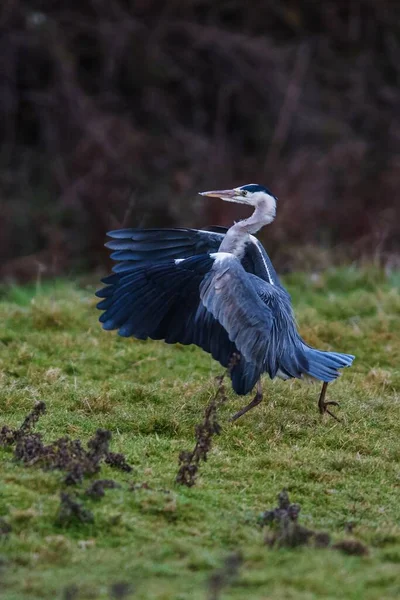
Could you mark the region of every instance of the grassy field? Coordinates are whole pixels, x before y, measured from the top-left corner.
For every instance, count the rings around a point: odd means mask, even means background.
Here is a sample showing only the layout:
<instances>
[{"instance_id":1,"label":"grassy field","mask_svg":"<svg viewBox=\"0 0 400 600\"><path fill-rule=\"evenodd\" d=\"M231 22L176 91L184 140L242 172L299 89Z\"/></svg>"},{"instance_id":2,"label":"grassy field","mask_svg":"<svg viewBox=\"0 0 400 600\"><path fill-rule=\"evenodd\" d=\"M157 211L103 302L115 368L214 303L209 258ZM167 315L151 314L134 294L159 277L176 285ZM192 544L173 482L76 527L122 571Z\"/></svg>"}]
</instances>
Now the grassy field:
<instances>
[{"instance_id":1,"label":"grassy field","mask_svg":"<svg viewBox=\"0 0 400 600\"><path fill-rule=\"evenodd\" d=\"M123 453L134 470L126 474L103 464L100 473L73 487L63 484L65 473L21 465L14 459L12 447L0 448L0 597L7 600L128 598L185 600L232 599L385 599L400 597L400 277L371 269L342 268L311 277L295 274L286 278L302 334L308 342L322 348L354 353L358 359L328 391L330 399L339 401L342 424L317 413L318 386L303 382L263 381L267 400L234 425L227 420L246 400L228 391L228 399L217 414L223 431L215 437L207 462L202 464L197 484L189 489L175 484L179 451L193 448L195 427L216 390L215 377L222 372L220 366L198 348L122 339L99 328L92 285L63 282L36 288L3 289L0 307L0 426L18 427L38 399L48 405L35 430L48 442L66 435L86 443L99 427L112 431L111 451ZM284 487L301 506L300 521L304 526L329 532L334 541L357 538L369 548L368 556L349 556L337 550L312 548L272 549L265 545L265 532L258 524L259 513L276 506L276 496ZM94 522L56 523L61 489L75 495L94 516ZM101 500L87 498L85 492L92 480L113 479L121 485L107 491ZM227 557L239 551L244 559L235 578L222 575Z\"/></svg>"}]
</instances>

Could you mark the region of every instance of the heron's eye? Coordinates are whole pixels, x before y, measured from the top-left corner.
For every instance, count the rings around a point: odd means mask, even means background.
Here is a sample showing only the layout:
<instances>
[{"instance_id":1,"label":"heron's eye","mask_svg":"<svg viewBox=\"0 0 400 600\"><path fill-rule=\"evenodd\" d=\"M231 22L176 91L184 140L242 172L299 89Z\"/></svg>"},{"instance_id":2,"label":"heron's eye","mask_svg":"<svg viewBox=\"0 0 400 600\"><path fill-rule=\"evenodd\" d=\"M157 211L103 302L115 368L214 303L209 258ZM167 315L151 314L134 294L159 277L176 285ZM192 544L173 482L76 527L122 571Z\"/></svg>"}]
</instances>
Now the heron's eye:
<instances>
[{"instance_id":1,"label":"heron's eye","mask_svg":"<svg viewBox=\"0 0 400 600\"><path fill-rule=\"evenodd\" d=\"M242 196L247 196L248 194L249 193L245 190L242 191Z\"/></svg>"}]
</instances>

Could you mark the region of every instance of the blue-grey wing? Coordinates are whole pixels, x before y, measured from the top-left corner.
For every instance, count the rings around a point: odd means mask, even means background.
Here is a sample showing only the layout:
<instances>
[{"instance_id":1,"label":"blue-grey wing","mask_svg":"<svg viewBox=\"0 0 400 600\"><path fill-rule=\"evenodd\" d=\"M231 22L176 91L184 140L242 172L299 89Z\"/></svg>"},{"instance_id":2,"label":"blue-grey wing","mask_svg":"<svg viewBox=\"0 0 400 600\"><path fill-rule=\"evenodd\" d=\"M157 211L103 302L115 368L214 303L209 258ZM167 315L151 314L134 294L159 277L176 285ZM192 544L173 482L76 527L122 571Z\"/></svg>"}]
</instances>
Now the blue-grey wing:
<instances>
[{"instance_id":1,"label":"blue-grey wing","mask_svg":"<svg viewBox=\"0 0 400 600\"><path fill-rule=\"evenodd\" d=\"M222 241L226 230L221 231L217 227L218 231L199 230L184 228L172 228L168 229L123 229L109 232L108 236L113 239L105 244L112 251L111 258L117 262L113 270L116 274L131 270L133 266L155 262L162 262L173 259L187 258L193 256L217 252Z\"/></svg>"},{"instance_id":2,"label":"blue-grey wing","mask_svg":"<svg viewBox=\"0 0 400 600\"><path fill-rule=\"evenodd\" d=\"M207 254L185 259L143 264L138 266L133 265L130 271L114 274L104 279L106 286L95 294L102 299L97 308L103 311L100 320L106 330L118 329L121 336L133 336L140 339L163 339L168 343L195 344L208 352L225 367L229 365L231 357L239 352L219 321L217 321L201 302L199 292L200 283L213 264L213 259ZM262 373L262 366L249 363L242 359L231 370L233 388L239 394L246 394L252 389Z\"/></svg>"},{"instance_id":3,"label":"blue-grey wing","mask_svg":"<svg viewBox=\"0 0 400 600\"><path fill-rule=\"evenodd\" d=\"M274 322L274 316L257 291L253 281L259 278L246 272L239 261L234 255L227 253L217 253L213 255L214 263L209 272L205 275L200 287L200 296L202 303L206 308L222 325L227 332L230 339L248 362L262 366L266 365Z\"/></svg>"},{"instance_id":4,"label":"blue-grey wing","mask_svg":"<svg viewBox=\"0 0 400 600\"><path fill-rule=\"evenodd\" d=\"M129 269L134 265L169 260L173 258L186 258L197 255L217 252L228 228L212 226L201 230L186 228L145 229L122 229L109 232L108 236L113 239L105 244L112 251L111 258L119 263L114 268L114 272L122 272ZM272 284L280 285L279 279L269 257L260 241L253 236L249 236L249 240L245 246L241 262L245 270Z\"/></svg>"},{"instance_id":5,"label":"blue-grey wing","mask_svg":"<svg viewBox=\"0 0 400 600\"><path fill-rule=\"evenodd\" d=\"M272 285L264 281L252 274L247 275L251 281L259 297L272 313L274 317L274 321L269 342L269 350L266 357L266 363L265 367L271 377L274 377L278 371L283 375L287 377L301 378L303 373L308 373L309 364L304 350L304 346L301 338L298 332L291 304L290 296L282 286L278 285Z\"/></svg>"}]
</instances>

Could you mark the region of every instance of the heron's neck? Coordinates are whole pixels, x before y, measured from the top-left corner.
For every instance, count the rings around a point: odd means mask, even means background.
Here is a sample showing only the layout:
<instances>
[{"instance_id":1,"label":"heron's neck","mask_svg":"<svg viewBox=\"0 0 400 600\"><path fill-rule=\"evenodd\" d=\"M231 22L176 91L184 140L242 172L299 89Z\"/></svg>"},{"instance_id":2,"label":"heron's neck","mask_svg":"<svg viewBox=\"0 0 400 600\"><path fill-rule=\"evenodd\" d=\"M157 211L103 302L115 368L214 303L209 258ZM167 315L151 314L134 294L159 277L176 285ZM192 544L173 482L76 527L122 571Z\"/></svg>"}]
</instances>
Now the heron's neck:
<instances>
[{"instance_id":1,"label":"heron's neck","mask_svg":"<svg viewBox=\"0 0 400 600\"><path fill-rule=\"evenodd\" d=\"M250 217L234 224L227 232L218 251L232 253L239 257L243 255L245 243L246 245L249 235L257 233L262 227L269 224L274 220L276 212L276 202L263 201L259 203Z\"/></svg>"}]
</instances>

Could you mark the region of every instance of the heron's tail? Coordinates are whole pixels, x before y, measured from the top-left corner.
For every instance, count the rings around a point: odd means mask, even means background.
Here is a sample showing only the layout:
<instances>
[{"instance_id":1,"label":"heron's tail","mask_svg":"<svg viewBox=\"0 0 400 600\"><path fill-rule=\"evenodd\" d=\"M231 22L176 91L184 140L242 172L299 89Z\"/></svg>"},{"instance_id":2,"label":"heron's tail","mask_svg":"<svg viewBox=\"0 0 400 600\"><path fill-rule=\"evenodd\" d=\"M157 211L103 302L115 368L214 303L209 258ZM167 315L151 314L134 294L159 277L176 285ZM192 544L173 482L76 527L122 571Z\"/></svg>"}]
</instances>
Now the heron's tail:
<instances>
[{"instance_id":1,"label":"heron's tail","mask_svg":"<svg viewBox=\"0 0 400 600\"><path fill-rule=\"evenodd\" d=\"M308 362L308 368L306 371L307 374L319 380L326 382L334 381L340 374L339 369L351 366L355 357L352 355L333 352L320 351L304 345L304 352Z\"/></svg>"}]
</instances>

